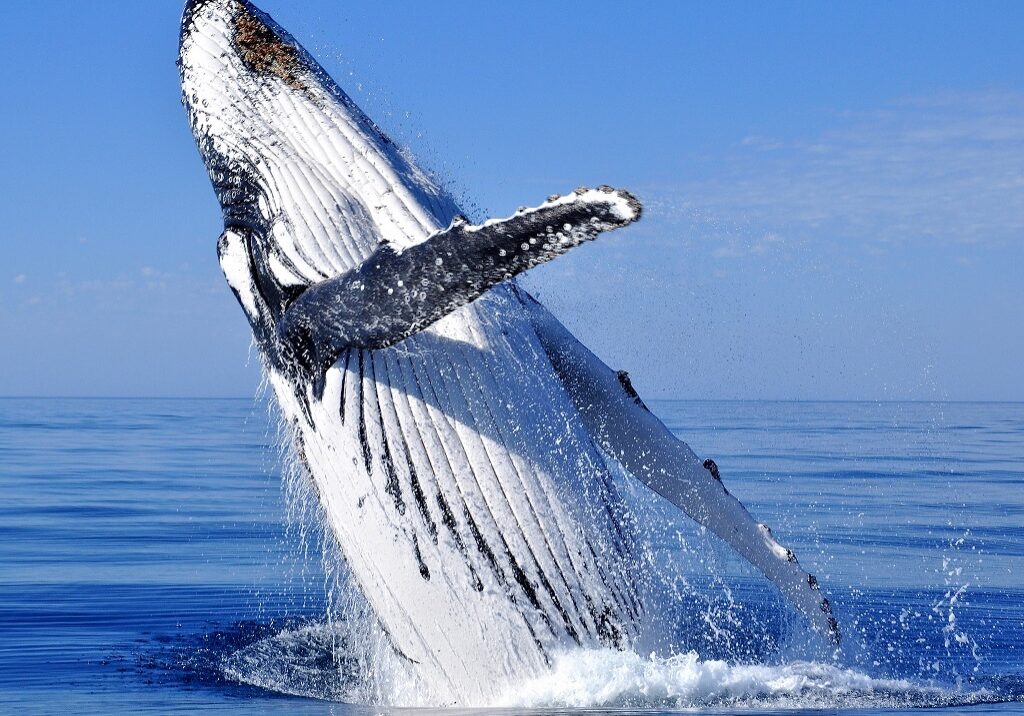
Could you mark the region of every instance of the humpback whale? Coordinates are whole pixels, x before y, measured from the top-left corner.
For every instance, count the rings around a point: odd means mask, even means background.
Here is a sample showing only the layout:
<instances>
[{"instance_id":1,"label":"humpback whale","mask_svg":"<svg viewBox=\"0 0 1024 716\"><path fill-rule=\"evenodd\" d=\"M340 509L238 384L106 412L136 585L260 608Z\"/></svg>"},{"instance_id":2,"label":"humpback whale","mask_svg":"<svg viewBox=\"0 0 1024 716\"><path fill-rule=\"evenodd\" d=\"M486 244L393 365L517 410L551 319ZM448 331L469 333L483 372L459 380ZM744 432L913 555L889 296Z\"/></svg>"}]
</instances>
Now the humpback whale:
<instances>
[{"instance_id":1,"label":"humpback whale","mask_svg":"<svg viewBox=\"0 0 1024 716\"><path fill-rule=\"evenodd\" d=\"M247 0L189 0L184 9L178 62L187 117L223 212L224 228L217 244L220 266L249 323L296 455L317 496L327 527L395 653L445 703L480 704L508 685L543 672L555 654L574 648L631 648L657 614L644 601L631 521L614 477L624 473L675 505L760 570L821 634L838 643L839 627L815 579L727 490L713 461L703 462L649 411L623 372L612 371L515 282L516 275L642 217L641 203L627 191L603 186L554 195L509 217L473 224L462 216L455 201L367 116L293 37Z\"/></svg>"}]
</instances>

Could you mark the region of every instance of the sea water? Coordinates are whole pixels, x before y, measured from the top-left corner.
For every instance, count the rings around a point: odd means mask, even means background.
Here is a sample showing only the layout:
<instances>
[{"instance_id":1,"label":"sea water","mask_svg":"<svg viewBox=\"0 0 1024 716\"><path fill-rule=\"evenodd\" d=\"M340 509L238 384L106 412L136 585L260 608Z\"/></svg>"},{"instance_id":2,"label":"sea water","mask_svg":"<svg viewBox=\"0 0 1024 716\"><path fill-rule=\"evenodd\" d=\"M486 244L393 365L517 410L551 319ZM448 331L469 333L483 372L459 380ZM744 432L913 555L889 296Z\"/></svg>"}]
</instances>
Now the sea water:
<instances>
[{"instance_id":1,"label":"sea water","mask_svg":"<svg viewBox=\"0 0 1024 716\"><path fill-rule=\"evenodd\" d=\"M716 459L727 485L818 577L845 632L841 651L833 653L812 638L774 590L711 538L664 506L648 506L644 538L674 600L662 654L592 651L559 655L550 674L512 689L490 705L511 712L609 708L644 711L821 709L871 713L928 706L981 713L1017 711L1024 697L1024 403L656 402L650 407L701 455ZM316 527L284 498L274 419L265 402L249 400L118 400L0 399L0 711L22 713L191 712L198 709L323 714L379 713L384 701L415 702L414 695L396 696L366 688L368 664L356 630L335 607L345 577L324 568Z\"/></svg>"}]
</instances>

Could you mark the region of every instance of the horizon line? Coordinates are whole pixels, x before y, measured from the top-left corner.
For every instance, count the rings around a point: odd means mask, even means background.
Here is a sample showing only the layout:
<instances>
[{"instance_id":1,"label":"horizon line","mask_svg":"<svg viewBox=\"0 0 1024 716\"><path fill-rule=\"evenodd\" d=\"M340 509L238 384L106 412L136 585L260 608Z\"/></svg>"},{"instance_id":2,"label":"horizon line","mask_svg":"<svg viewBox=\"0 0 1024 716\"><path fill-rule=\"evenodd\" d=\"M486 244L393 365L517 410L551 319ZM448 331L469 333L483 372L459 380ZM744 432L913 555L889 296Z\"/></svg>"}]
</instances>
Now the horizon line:
<instances>
[{"instance_id":1,"label":"horizon line","mask_svg":"<svg viewBox=\"0 0 1024 716\"><path fill-rule=\"evenodd\" d=\"M989 404L1024 404L1024 399L986 399L982 398L962 399L954 399L888 398L884 399L864 398L698 398L661 397L644 399L648 402L701 402L746 403L771 402L778 403L871 403L884 404L907 403L954 404L984 403ZM154 396L80 395L0 395L1 401L24 400L101 400L118 401L141 400L239 401L265 401L271 399L266 396L176 396L170 395Z\"/></svg>"}]
</instances>

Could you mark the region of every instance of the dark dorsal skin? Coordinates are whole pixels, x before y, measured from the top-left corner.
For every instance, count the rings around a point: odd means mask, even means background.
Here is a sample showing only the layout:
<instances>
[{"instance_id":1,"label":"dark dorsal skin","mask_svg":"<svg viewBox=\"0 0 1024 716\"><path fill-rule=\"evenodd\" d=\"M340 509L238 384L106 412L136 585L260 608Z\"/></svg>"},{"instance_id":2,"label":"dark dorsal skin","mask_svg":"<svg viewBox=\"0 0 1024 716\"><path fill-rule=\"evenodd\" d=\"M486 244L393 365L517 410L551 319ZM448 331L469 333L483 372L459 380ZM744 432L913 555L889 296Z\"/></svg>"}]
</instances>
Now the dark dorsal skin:
<instances>
[{"instance_id":1,"label":"dark dorsal skin","mask_svg":"<svg viewBox=\"0 0 1024 716\"><path fill-rule=\"evenodd\" d=\"M349 348L382 349L400 342L475 299L499 283L553 259L611 229L620 228L640 218L640 203L628 193L605 187L595 191L583 189L530 210L522 210L511 218L472 227L459 218L447 229L421 243L399 251L386 244L352 271L309 287L292 302L277 323L277 335L292 364L316 381Z\"/></svg>"}]
</instances>

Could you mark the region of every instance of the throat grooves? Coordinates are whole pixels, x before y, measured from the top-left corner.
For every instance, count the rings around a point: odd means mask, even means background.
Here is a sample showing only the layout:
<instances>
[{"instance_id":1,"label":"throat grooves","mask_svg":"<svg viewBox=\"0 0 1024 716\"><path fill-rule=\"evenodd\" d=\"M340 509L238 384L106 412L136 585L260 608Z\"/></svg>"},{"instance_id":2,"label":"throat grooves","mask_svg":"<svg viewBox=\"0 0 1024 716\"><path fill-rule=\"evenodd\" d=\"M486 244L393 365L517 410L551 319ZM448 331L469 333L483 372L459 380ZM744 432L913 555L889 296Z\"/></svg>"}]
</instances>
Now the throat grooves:
<instances>
[{"instance_id":1,"label":"throat grooves","mask_svg":"<svg viewBox=\"0 0 1024 716\"><path fill-rule=\"evenodd\" d=\"M372 474L372 455L367 435L366 420L366 390L365 386L364 355L365 351L359 349L358 354L358 365L359 381L363 388L361 392L363 393L359 402L358 436L361 447L364 466L366 472Z\"/></svg>"}]
</instances>

